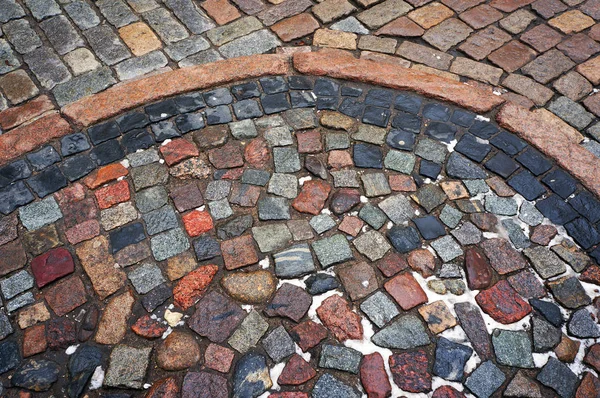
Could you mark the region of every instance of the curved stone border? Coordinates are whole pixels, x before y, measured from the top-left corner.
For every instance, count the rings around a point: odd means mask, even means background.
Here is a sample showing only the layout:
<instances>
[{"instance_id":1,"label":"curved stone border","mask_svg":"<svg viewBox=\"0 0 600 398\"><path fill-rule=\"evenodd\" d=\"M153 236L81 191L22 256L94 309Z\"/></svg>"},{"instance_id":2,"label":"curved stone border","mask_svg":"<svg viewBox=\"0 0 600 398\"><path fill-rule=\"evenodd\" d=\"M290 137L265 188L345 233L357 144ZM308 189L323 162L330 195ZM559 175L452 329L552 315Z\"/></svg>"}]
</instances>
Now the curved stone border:
<instances>
[{"instance_id":1,"label":"curved stone border","mask_svg":"<svg viewBox=\"0 0 600 398\"><path fill-rule=\"evenodd\" d=\"M395 65L354 58L350 53L329 50L315 53L296 53L290 64L288 55L260 55L236 58L169 72L126 83L80 100L62 108L60 112L76 126L88 126L144 104L174 95L250 78L298 72L302 74L328 76L345 80L365 82L392 88L413 91L428 97L440 99L477 112L489 112L502 106L497 117L499 124L531 143L547 155L558 161L560 165L579 179L589 189L600 197L600 174L597 170L597 159L588 151L578 145L584 138L580 133L555 116L543 110L531 111L514 104L503 104L505 100L491 92L423 72L408 69ZM56 114L40 117L30 124L18 127L0 136L0 166L54 139L73 132L65 119Z\"/></svg>"}]
</instances>

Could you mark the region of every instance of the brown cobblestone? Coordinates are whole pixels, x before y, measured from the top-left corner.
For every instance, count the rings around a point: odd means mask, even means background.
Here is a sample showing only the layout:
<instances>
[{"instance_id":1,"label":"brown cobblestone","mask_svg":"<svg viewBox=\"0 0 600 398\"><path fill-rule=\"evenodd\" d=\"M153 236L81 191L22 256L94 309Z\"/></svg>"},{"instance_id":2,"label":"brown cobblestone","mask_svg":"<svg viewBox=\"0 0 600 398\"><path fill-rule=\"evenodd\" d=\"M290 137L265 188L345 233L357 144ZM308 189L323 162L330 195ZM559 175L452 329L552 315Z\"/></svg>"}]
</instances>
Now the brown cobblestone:
<instances>
[{"instance_id":1,"label":"brown cobblestone","mask_svg":"<svg viewBox=\"0 0 600 398\"><path fill-rule=\"evenodd\" d=\"M490 54L488 58L489 60L503 69L508 72L513 72L520 68L524 65L533 60L536 56L536 52L524 44L516 40L513 40Z\"/></svg>"},{"instance_id":2,"label":"brown cobblestone","mask_svg":"<svg viewBox=\"0 0 600 398\"><path fill-rule=\"evenodd\" d=\"M418 37L422 35L426 31L414 22L405 16L404 16L390 22L377 30L375 33L377 35L384 35L404 37Z\"/></svg>"},{"instance_id":3,"label":"brown cobblestone","mask_svg":"<svg viewBox=\"0 0 600 398\"><path fill-rule=\"evenodd\" d=\"M458 17L475 29L480 29L493 23L499 20L503 17L502 13L491 7L486 4L483 4L470 9L462 14Z\"/></svg>"},{"instance_id":4,"label":"brown cobblestone","mask_svg":"<svg viewBox=\"0 0 600 398\"><path fill-rule=\"evenodd\" d=\"M408 18L409 18L418 24L424 29L428 29L453 16L454 12L449 8L437 2L434 2L423 7L416 9L408 14Z\"/></svg>"},{"instance_id":5,"label":"brown cobblestone","mask_svg":"<svg viewBox=\"0 0 600 398\"><path fill-rule=\"evenodd\" d=\"M502 30L492 25L471 35L464 43L459 46L459 49L463 51L476 60L480 61L489 55L493 51L501 47L505 43L511 40L511 36Z\"/></svg>"},{"instance_id":6,"label":"brown cobblestone","mask_svg":"<svg viewBox=\"0 0 600 398\"><path fill-rule=\"evenodd\" d=\"M319 28L319 24L312 15L305 13L300 14L281 21L273 25L271 28L279 37L282 41L288 42L303 37L312 33Z\"/></svg>"},{"instance_id":7,"label":"brown cobblestone","mask_svg":"<svg viewBox=\"0 0 600 398\"><path fill-rule=\"evenodd\" d=\"M557 91L575 101L579 100L591 92L593 88L592 84L586 79L578 73L574 71L571 71L561 77L554 82L553 86Z\"/></svg>"},{"instance_id":8,"label":"brown cobblestone","mask_svg":"<svg viewBox=\"0 0 600 398\"><path fill-rule=\"evenodd\" d=\"M452 64L450 71L459 75L468 77L488 83L495 85L498 84L503 72L501 69L497 68L462 57L457 57Z\"/></svg>"}]
</instances>

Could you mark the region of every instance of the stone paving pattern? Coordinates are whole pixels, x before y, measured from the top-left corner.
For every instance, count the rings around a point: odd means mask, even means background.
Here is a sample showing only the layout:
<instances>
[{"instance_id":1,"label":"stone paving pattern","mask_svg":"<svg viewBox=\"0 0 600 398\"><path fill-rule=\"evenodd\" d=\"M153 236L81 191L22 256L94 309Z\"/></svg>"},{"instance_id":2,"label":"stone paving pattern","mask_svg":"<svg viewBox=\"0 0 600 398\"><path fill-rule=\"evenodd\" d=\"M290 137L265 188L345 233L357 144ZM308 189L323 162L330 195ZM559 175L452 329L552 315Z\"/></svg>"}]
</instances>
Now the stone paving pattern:
<instances>
[{"instance_id":1,"label":"stone paving pattern","mask_svg":"<svg viewBox=\"0 0 600 398\"><path fill-rule=\"evenodd\" d=\"M410 94L329 79L293 76L266 78L179 96L146 106L65 137L0 168L0 294L0 395L10 397L288 397L393 397L421 394L434 397L591 397L600 395L599 327L597 319L600 291L600 201L537 150L483 116Z\"/></svg>"},{"instance_id":2,"label":"stone paving pattern","mask_svg":"<svg viewBox=\"0 0 600 398\"><path fill-rule=\"evenodd\" d=\"M0 110L24 104L37 97L36 114L70 103L86 95L99 92L117 83L152 73L246 55L273 52L310 51L312 47L329 47L353 51L358 57L422 70L490 89L512 101L528 107L544 107L587 135L584 146L600 157L600 125L594 121L600 114L600 94L596 91L600 80L600 2L596 0L405 0L286 0L163 0L30 0L0 0ZM15 126L0 114L0 129L5 131Z\"/></svg>"}]
</instances>

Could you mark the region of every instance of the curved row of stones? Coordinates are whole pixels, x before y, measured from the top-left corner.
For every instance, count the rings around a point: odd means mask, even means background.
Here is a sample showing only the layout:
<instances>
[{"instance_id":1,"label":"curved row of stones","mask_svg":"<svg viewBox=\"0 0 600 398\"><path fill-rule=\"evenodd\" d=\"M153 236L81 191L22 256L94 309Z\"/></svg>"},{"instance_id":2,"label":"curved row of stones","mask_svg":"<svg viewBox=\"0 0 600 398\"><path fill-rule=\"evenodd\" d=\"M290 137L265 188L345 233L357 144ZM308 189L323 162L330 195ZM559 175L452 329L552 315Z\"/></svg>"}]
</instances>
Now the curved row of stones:
<instances>
[{"instance_id":1,"label":"curved row of stones","mask_svg":"<svg viewBox=\"0 0 600 398\"><path fill-rule=\"evenodd\" d=\"M0 395L36 396L169 397L342 397L433 396L590 397L599 395L600 330L596 321L600 254L600 202L567 174L526 143L480 116L404 93L329 80L290 76L267 78L165 100L69 136L0 169L0 293Z\"/></svg>"}]
</instances>

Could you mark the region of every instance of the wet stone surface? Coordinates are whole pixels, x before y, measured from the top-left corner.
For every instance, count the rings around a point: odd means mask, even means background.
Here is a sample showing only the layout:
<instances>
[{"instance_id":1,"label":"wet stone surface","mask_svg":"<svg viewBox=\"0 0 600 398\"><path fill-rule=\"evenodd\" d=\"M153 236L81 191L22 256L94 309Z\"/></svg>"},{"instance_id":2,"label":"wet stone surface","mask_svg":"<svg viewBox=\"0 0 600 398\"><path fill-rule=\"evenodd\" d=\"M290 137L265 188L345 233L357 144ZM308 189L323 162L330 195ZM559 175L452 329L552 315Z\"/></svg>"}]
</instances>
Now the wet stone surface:
<instances>
[{"instance_id":1,"label":"wet stone surface","mask_svg":"<svg viewBox=\"0 0 600 398\"><path fill-rule=\"evenodd\" d=\"M600 337L597 301L600 285L596 235L600 233L600 203L576 183L567 194L555 178L567 178L559 168L525 143L482 118L437 102L379 88L324 79L266 78L232 89L225 87L156 104L117 117L117 122L90 128L52 145L58 159L45 169L28 156L15 162L8 186L31 187L31 204L12 199L0 218L0 380L4 396L139 397L290 397L430 396L435 397L477 396L586 397L600 390L595 374L600 367L595 340ZM69 183L60 178L65 163L94 151L108 139L124 145L110 162ZM134 127L152 139L139 151L123 144ZM291 101L303 92L314 92L317 100L308 104ZM361 106L351 110L341 105L348 99Z\"/></svg>"}]
</instances>

